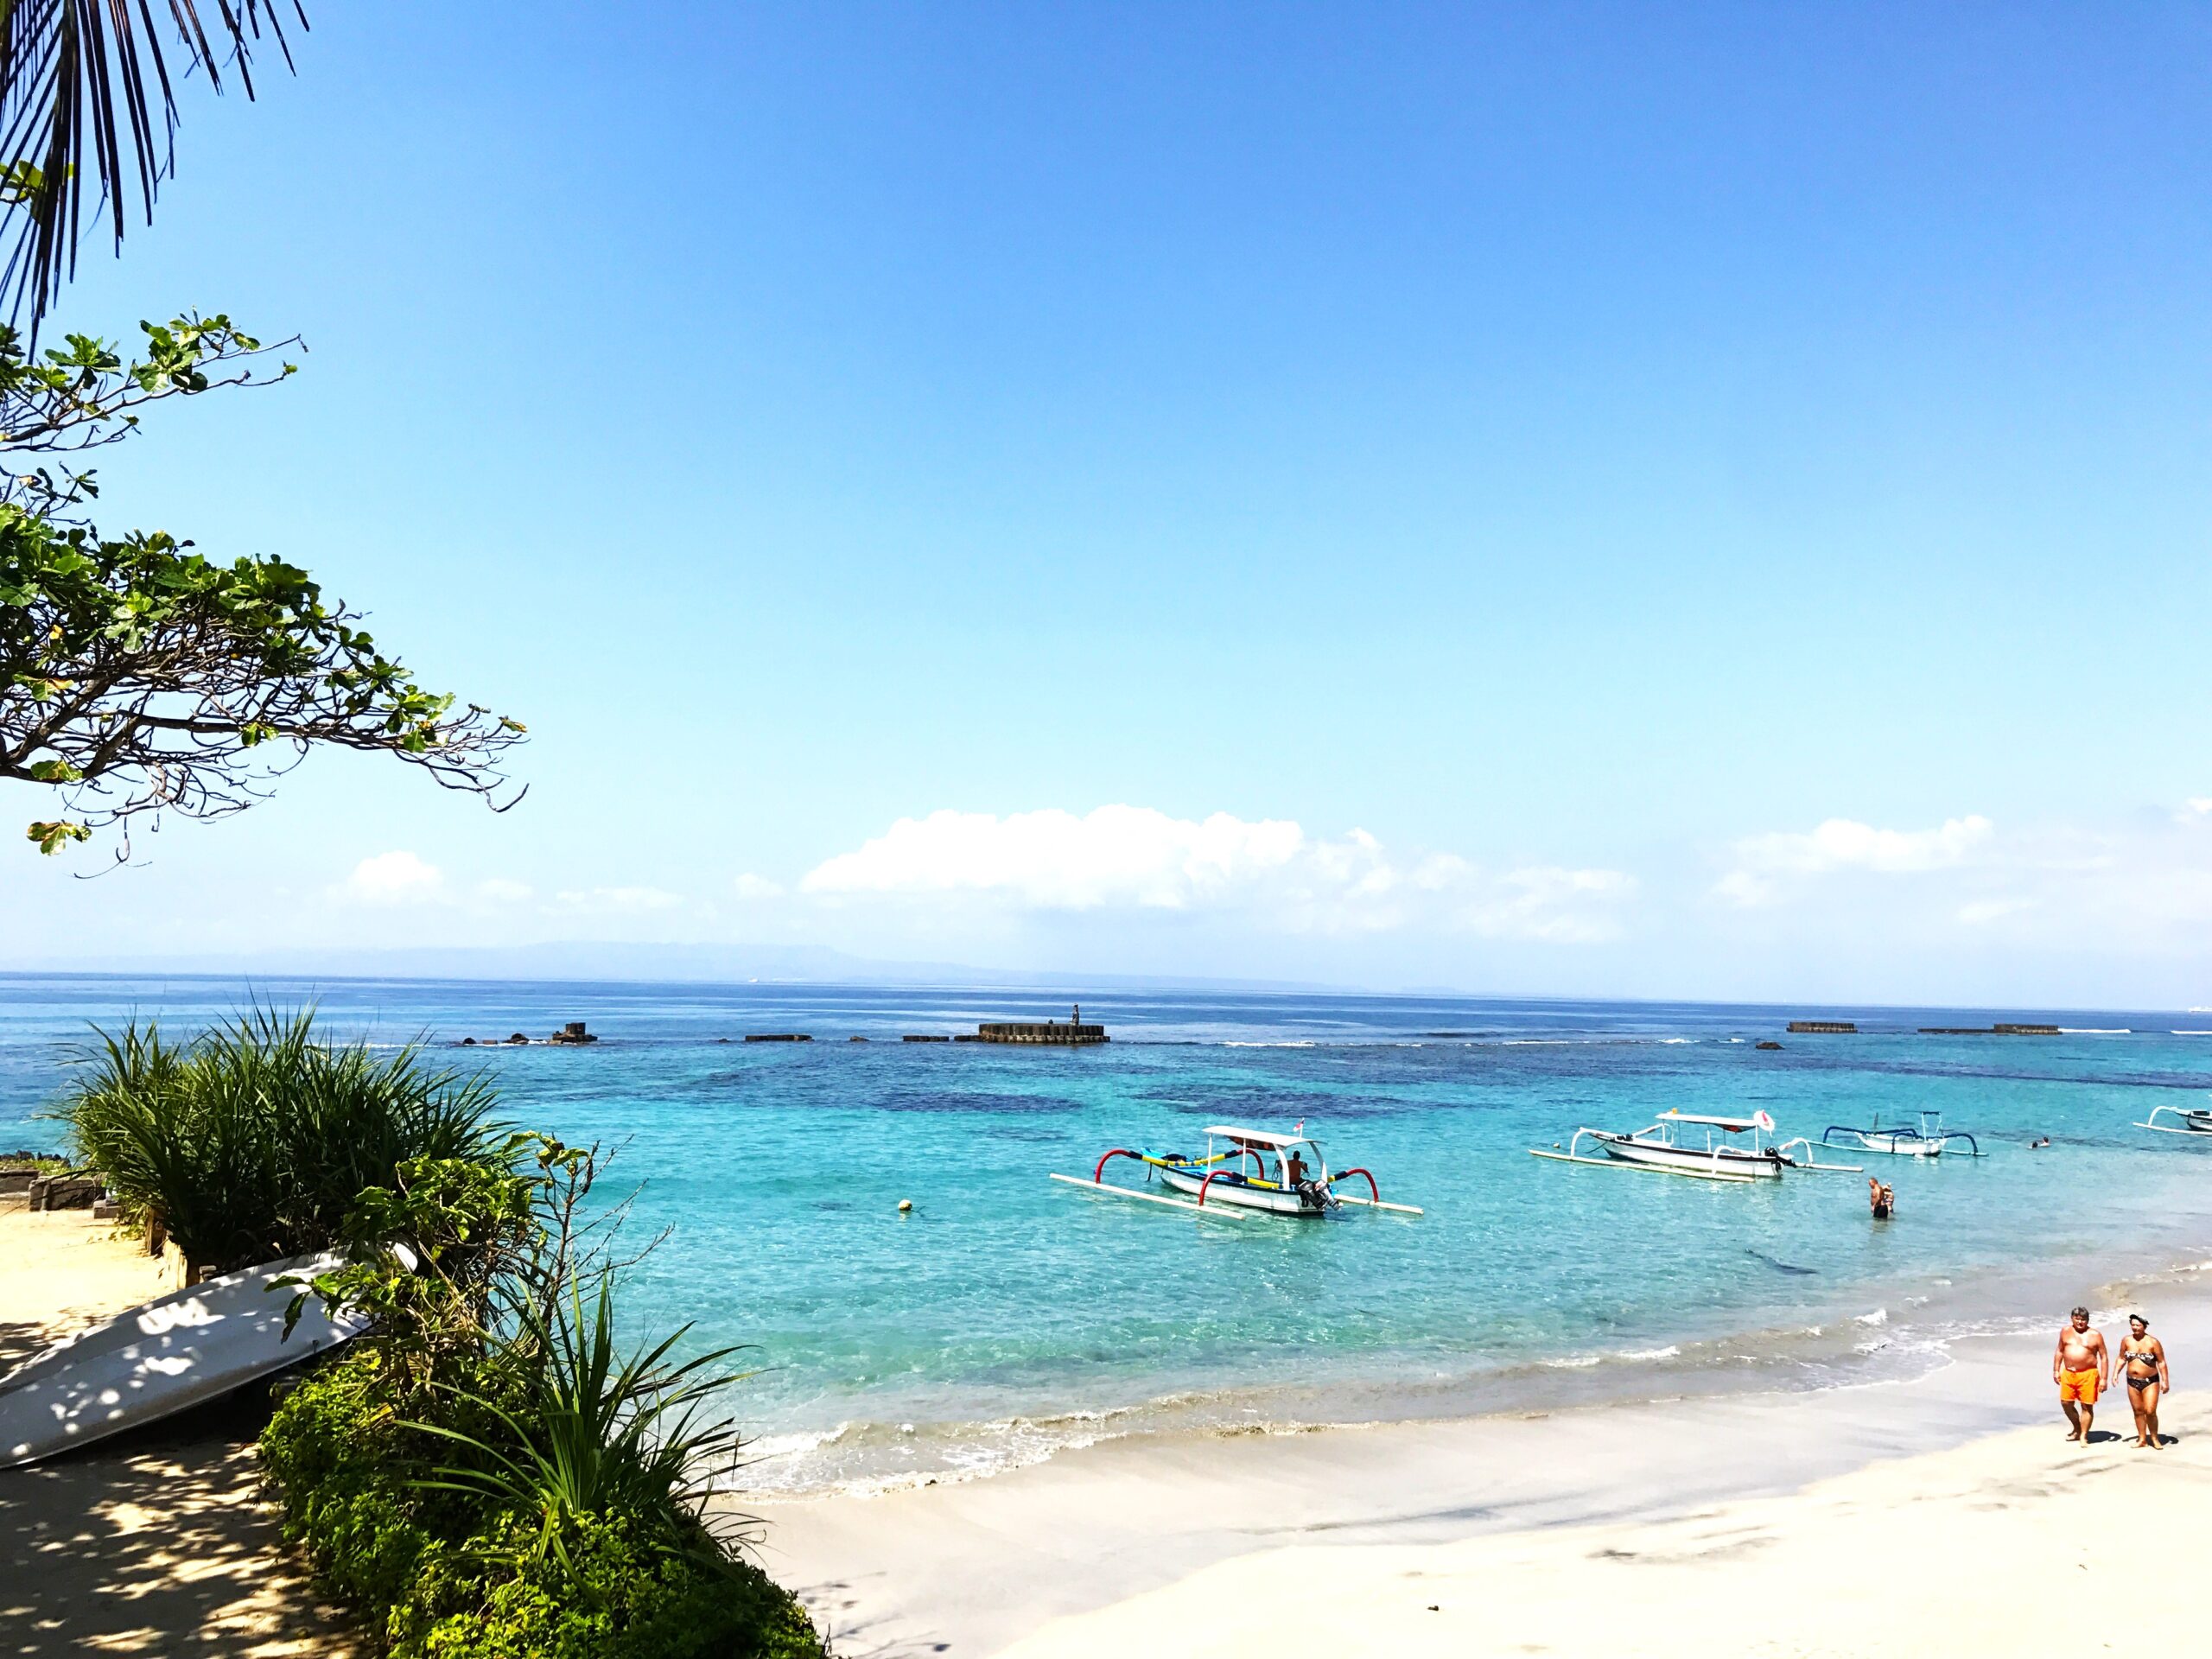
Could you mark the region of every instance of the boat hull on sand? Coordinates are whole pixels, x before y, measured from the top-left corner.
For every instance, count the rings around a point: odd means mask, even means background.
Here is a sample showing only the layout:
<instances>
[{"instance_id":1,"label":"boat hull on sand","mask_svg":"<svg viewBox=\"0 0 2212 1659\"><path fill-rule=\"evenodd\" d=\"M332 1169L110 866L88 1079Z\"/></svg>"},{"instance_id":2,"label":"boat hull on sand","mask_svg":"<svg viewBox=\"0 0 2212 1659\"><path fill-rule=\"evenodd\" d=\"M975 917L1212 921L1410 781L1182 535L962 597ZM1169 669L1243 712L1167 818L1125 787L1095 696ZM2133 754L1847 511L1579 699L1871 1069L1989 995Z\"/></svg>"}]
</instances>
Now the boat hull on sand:
<instances>
[{"instance_id":1,"label":"boat hull on sand","mask_svg":"<svg viewBox=\"0 0 2212 1659\"><path fill-rule=\"evenodd\" d=\"M310 1275L340 1265L337 1255L302 1256L228 1274L162 1296L52 1345L0 1380L0 1469L29 1464L189 1408L346 1341L366 1327L366 1320L353 1317L334 1322L311 1294L289 1339L283 1334L284 1316L296 1292L274 1282L289 1274Z\"/></svg>"}]
</instances>

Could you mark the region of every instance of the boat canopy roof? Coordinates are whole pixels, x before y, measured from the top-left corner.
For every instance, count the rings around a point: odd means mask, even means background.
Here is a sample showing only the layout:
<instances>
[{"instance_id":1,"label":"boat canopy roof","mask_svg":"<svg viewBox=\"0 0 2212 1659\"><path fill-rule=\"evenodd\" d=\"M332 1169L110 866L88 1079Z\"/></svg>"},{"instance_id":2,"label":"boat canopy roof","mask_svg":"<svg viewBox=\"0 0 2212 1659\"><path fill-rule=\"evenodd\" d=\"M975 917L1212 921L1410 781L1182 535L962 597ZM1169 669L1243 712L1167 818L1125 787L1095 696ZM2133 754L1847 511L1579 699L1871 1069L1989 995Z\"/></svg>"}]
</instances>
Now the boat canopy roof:
<instances>
[{"instance_id":1,"label":"boat canopy roof","mask_svg":"<svg viewBox=\"0 0 2212 1659\"><path fill-rule=\"evenodd\" d=\"M1280 1148L1312 1143L1304 1135L1284 1134L1253 1128L1217 1125L1207 1128L1204 1132L1206 1135L1227 1138L1243 1144Z\"/></svg>"},{"instance_id":2,"label":"boat canopy roof","mask_svg":"<svg viewBox=\"0 0 2212 1659\"><path fill-rule=\"evenodd\" d=\"M1733 1133L1748 1132L1756 1128L1772 1128L1771 1120L1764 1114L1751 1117L1689 1114L1672 1109L1660 1115L1660 1121L1713 1126Z\"/></svg>"}]
</instances>

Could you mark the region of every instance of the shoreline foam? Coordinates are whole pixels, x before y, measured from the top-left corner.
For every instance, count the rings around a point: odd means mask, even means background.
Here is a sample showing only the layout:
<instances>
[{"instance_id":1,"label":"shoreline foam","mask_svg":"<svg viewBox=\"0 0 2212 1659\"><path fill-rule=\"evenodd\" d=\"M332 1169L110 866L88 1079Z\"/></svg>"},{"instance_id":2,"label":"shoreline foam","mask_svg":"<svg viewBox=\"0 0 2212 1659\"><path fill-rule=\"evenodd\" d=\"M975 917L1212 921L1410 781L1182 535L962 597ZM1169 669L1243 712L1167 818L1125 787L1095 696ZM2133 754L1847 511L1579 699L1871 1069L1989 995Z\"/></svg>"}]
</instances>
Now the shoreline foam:
<instances>
[{"instance_id":1,"label":"shoreline foam","mask_svg":"<svg viewBox=\"0 0 2212 1659\"><path fill-rule=\"evenodd\" d=\"M2039 1326L1956 1338L1942 1364L1921 1376L1802 1393L1738 1393L1620 1402L1421 1422L1319 1427L1295 1433L1184 1433L1116 1439L989 1479L853 1497L742 1504L766 1524L763 1557L851 1647L928 1646L958 1659L982 1659L1058 1618L1093 1612L1252 1551L1316 1543L1433 1546L1533 1528L1650 1522L1711 1505L1768 1499L1878 1463L1944 1452L2023 1425L2058 1425L2047 1377L2056 1310ZM2145 1285L2158 1328L2185 1366L2190 1354L2212 1353L2212 1290L2183 1267ZM2101 1309L2136 1297L2133 1281L2097 1296ZM2106 1406L2106 1426L2126 1409L2118 1398Z\"/></svg>"},{"instance_id":2,"label":"shoreline foam","mask_svg":"<svg viewBox=\"0 0 2212 1659\"><path fill-rule=\"evenodd\" d=\"M733 1498L755 1503L826 1502L995 1478L1112 1441L1257 1433L1305 1433L1319 1430L1459 1421L1504 1413L1551 1412L1754 1394L1796 1395L1912 1381L1944 1364L1954 1344L2040 1329L2050 1306L2070 1306L2086 1286L2101 1282L2181 1287L2211 1264L2194 1220L2176 1227L2168 1249L2100 1263L2069 1261L1915 1281L1828 1287L1823 1312L1809 1319L1786 1314L1760 1324L1652 1334L1534 1357L1459 1356L1459 1370L1428 1370L1425 1359L1370 1370L1350 1366L1304 1384L1192 1381L1151 1395L1043 1402L1030 1408L945 1417L940 1400L852 1397L835 1421L764 1425Z\"/></svg>"}]
</instances>

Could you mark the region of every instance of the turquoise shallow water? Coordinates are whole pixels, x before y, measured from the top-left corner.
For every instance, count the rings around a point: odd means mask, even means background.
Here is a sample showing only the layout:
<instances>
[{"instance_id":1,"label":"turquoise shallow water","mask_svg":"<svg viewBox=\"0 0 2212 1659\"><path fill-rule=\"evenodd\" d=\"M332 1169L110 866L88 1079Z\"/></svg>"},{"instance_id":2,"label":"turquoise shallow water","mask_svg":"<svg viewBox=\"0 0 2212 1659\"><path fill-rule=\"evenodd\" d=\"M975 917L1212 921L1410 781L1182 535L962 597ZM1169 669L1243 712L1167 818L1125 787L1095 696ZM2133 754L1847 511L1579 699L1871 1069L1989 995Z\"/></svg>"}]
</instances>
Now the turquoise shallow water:
<instances>
[{"instance_id":1,"label":"turquoise shallow water","mask_svg":"<svg viewBox=\"0 0 2212 1659\"><path fill-rule=\"evenodd\" d=\"M1364 997L1085 995L1116 1039L1104 1049L1056 1051L881 1040L1066 1010L1031 993L810 987L268 982L252 991L280 1004L318 1000L334 1034L450 1043L585 1019L605 1039L589 1049L449 1050L454 1062L494 1069L517 1120L621 1147L610 1185L640 1185L634 1225L674 1232L637 1270L632 1304L643 1315L696 1321L699 1340L748 1342L765 1369L742 1396L763 1455L748 1477L761 1490L809 1490L987 1471L1116 1432L1404 1417L1755 1383L1821 1387L1913 1363L1956 1331L2065 1303L2122 1269L2212 1254L2207 1147L2131 1128L2153 1104L2201 1102L2212 1077L2212 1020L2172 1013L1999 1012L2076 1028L2057 1038L1923 1037L1918 1026L1990 1024L1986 1011L1801 1009ZM1941 1164L1854 1155L1898 1186L1898 1218L1872 1225L1861 1177L1806 1176L1744 1188L1552 1165L1527 1156L1587 1125L1633 1129L1666 1109L1771 1111L1787 1135L1941 1109L1991 1155ZM1110 1145L1192 1147L1216 1121L1284 1128L1302 1118L1337 1164L1371 1166L1389 1197L1426 1207L1418 1221L1350 1211L1330 1222L1216 1221L1088 1197L1046 1181L1047 1171L1085 1174ZM0 976L0 1147L54 1140L33 1114L55 1090L67 1045L135 1010L184 1030L238 1007L249 990L235 981ZM1785 1020L1811 1011L1859 1020L1858 1037L1783 1036ZM812 1044L743 1045L747 1032L809 1030Z\"/></svg>"}]
</instances>

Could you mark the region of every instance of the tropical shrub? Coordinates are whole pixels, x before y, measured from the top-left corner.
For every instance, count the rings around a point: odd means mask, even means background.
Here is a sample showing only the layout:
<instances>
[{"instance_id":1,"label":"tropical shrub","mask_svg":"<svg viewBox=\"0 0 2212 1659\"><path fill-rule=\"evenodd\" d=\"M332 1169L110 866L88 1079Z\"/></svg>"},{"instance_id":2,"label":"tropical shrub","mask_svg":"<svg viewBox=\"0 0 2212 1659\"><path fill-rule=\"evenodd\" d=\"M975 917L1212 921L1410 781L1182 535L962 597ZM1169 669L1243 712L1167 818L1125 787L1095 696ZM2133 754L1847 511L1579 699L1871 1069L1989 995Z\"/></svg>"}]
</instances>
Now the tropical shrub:
<instances>
[{"instance_id":1,"label":"tropical shrub","mask_svg":"<svg viewBox=\"0 0 2212 1659\"><path fill-rule=\"evenodd\" d=\"M670 1554L620 1512L570 1518L558 1552L533 1555L531 1521L505 1513L475 1547L436 1550L429 1559L414 1597L393 1611L390 1630L395 1659L822 1659L819 1641L804 1611L750 1562L731 1559L715 1563L689 1553Z\"/></svg>"},{"instance_id":2,"label":"tropical shrub","mask_svg":"<svg viewBox=\"0 0 2212 1659\"><path fill-rule=\"evenodd\" d=\"M415 1046L380 1055L361 1044L334 1046L316 1039L311 1011L288 1015L257 1008L181 1046L165 1041L156 1023L103 1033L54 1116L67 1125L74 1158L102 1172L130 1222L158 1218L192 1263L231 1270L331 1245L365 1188L390 1185L400 1164L419 1159L488 1160L502 1131L488 1120L495 1099L486 1078L429 1066Z\"/></svg>"},{"instance_id":3,"label":"tropical shrub","mask_svg":"<svg viewBox=\"0 0 2212 1659\"><path fill-rule=\"evenodd\" d=\"M470 1529L476 1517L466 1508L440 1525L417 1482L429 1473L410 1434L399 1428L382 1391L380 1355L361 1347L318 1370L285 1395L260 1438L264 1475L284 1500L283 1537L302 1550L319 1584L334 1598L358 1608L381 1609L409 1596L424 1554L442 1531Z\"/></svg>"},{"instance_id":4,"label":"tropical shrub","mask_svg":"<svg viewBox=\"0 0 2212 1659\"><path fill-rule=\"evenodd\" d=\"M367 1337L283 1401L263 1438L264 1468L285 1509L285 1536L302 1548L319 1586L362 1614L397 1659L520 1659L523 1655L624 1659L820 1659L821 1647L804 1611L708 1522L704 1504L714 1475L735 1465L740 1438L715 1407L729 1351L672 1358L683 1334L629 1349L619 1338L606 1212L582 1220L599 1164L595 1153L538 1135L513 1135L478 1160L423 1158L402 1162L391 1185L366 1188L340 1229L347 1264L314 1281L311 1294L377 1320Z\"/></svg>"},{"instance_id":5,"label":"tropical shrub","mask_svg":"<svg viewBox=\"0 0 2212 1659\"><path fill-rule=\"evenodd\" d=\"M448 1444L450 1459L438 1470L438 1488L475 1496L494 1510L537 1517L537 1529L516 1559L535 1564L562 1553L596 1516L634 1516L636 1547L671 1554L712 1552L699 1524L715 1474L734 1465L741 1441L733 1426L712 1415L712 1400L734 1378L712 1370L734 1350L721 1350L676 1363L667 1357L690 1327L684 1327L652 1348L622 1352L614 1332L612 1274L600 1274L591 1313L586 1315L581 1287L571 1281L569 1300L548 1321L534 1306L522 1308L516 1340L527 1359L507 1372L518 1391L511 1403L463 1384L446 1390L456 1414L497 1424L488 1433L434 1422L413 1427Z\"/></svg>"}]
</instances>

